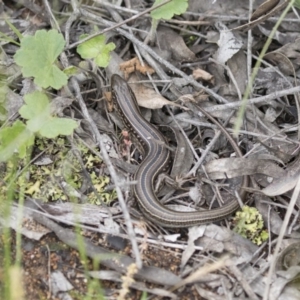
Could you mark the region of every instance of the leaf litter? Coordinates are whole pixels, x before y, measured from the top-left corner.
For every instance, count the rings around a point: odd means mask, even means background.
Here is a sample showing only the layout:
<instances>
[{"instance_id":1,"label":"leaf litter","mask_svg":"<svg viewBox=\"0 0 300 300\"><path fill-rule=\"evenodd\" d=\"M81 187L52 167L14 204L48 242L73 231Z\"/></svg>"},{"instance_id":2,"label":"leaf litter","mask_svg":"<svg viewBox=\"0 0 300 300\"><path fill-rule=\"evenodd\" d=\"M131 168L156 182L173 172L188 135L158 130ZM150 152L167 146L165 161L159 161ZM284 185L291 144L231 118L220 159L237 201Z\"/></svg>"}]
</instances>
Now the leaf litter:
<instances>
[{"instance_id":1,"label":"leaf litter","mask_svg":"<svg viewBox=\"0 0 300 300\"><path fill-rule=\"evenodd\" d=\"M73 101L80 98L72 81L66 87L67 80L57 59L65 44L53 31L49 31L49 38L52 42L52 53L46 61L41 46L48 40L41 40L38 32L22 42L30 46L36 45L30 61L26 61L26 55L7 42L3 47L9 56L16 53L15 60L23 69L23 76L45 88L51 87L60 91L47 90L55 95L54 100L62 102L56 111L61 115L75 117L78 125L75 136L81 138L91 150L101 157L97 136L90 125L96 123L101 134L107 133L105 151L112 150L111 161L116 170L117 180L107 188L110 192L118 185L130 204L132 199L130 178L141 159L134 137L129 134L133 146L126 152L127 160L123 160L118 144L124 143L114 131L114 125L104 102L104 87L114 72L129 78L143 114L157 125L171 126L179 133L167 135L171 152L175 158L172 187L159 190L161 197L180 210L188 203L188 210L195 210L195 202L181 198L199 186L199 196L209 206L217 205L209 202L213 197L222 203L236 198L236 190L240 183L239 177L247 175L251 177L251 183L247 188L246 203L259 209L270 237L259 246L233 232L234 223L232 217L223 222L192 227L188 231L163 229L143 219L138 209L131 205L134 239L122 218L118 202L105 203L104 198L96 205L88 203L85 195L97 186L86 173L86 164L90 164L98 176L109 174L109 168L90 155L80 149L79 153L84 160L76 172L84 177L80 185L68 184L61 199L71 198L70 188L77 192L79 203L45 203L27 198L25 204L22 229L18 229L17 210L13 211L8 225L1 218L2 224L21 231L28 239L23 246L28 250L23 257L30 257L33 248L29 241L34 239L49 243L54 241L46 235L49 230L56 234L57 238L70 247L67 253L79 264L71 252L73 248L79 250L73 227L77 223L82 231L86 254L93 260L102 255L101 263L115 273L109 274L90 267L90 275L103 281L103 292L108 297L110 290L121 295L127 294L132 299L139 298L138 290L163 297L186 299L196 298L217 299L232 296L238 299L299 299L299 292L295 282L299 276L299 194L294 208L288 205L299 177L299 106L297 93L278 97L278 93L299 86L299 23L295 11L290 10L272 39L268 52L263 58L253 85L242 128L236 140L245 157L236 158L229 143L223 141L205 151L219 129L189 105L188 101L199 104L226 126L227 132L232 133L236 118L232 104L241 101L253 66L287 1L256 1L249 21L248 1L190 1L186 14L175 16L176 23L168 22L169 17L163 14L154 44L145 45L141 43L149 30L151 18L147 15L111 31L104 39L117 45L106 68L100 68L91 60L80 84L80 94L92 117L86 119L85 111ZM99 16L95 6L81 8L85 33L92 34L91 24L96 21L101 30L113 25L115 21L128 18L128 11L109 3L98 4L106 14L105 18ZM24 119L36 119L31 125L37 133L44 118L53 121L46 126L46 136L52 137L51 130L68 134L76 127L75 122L68 124L49 116L50 103L40 100L39 106L47 110L47 115L31 115L30 104L25 96L26 105L19 112ZM47 287L54 293L64 292L70 299L70 290L85 292L64 268L56 271L55 259L51 257L51 274L42 271L43 283L50 276L51 285ZM82 33L75 24L66 22L63 27L64 33L75 43ZM72 49L65 53L69 65L77 65L81 60ZM11 97L8 106L10 115L20 107L20 97ZM146 8L141 1L132 1L130 14L141 12ZM36 295L27 276L24 280L26 295L34 300ZM191 173L182 170L199 161L205 153L204 165ZM64 12L64 5L70 9L69 4L57 4L46 8L57 12ZM144 266L136 272L132 265L139 254ZM69 181L53 171L55 181L62 184ZM10 141L8 132L2 131L2 146ZM185 148L186 162L183 155L174 155L176 147ZM25 23L16 23L17 28L23 33L29 25ZM67 287L55 287L56 278L61 278ZM11 90L21 82L19 78L13 78L14 85L6 85ZM265 95L266 101L254 104L252 100ZM37 277L37 273L24 264L31 277ZM273 255L275 242L281 251L279 256ZM143 284L143 280L156 285L153 289ZM291 210L291 218L286 222L285 218L287 210ZM71 142L67 147L80 148L79 144ZM50 163L54 167L53 156L46 153ZM97 60L107 62L109 53ZM97 84L89 72L93 72L99 79ZM16 123L14 131L24 129L20 124ZM123 283L134 278L126 290ZM20 150L24 157L24 143L22 138ZM21 89L15 88L12 93L21 95ZM38 149L33 155L38 156L45 149ZM44 79L43 69L52 80ZM267 272L272 265L276 265L273 273ZM135 252L133 244L138 242L139 250ZM33 14L32 8L26 7L29 15ZM194 21L206 21L198 26ZM9 28L3 27L3 31L10 33ZM123 74L121 64L127 67ZM119 252L118 258L109 258ZM142 22L145 18L148 23L147 27ZM6 159L11 154L3 152ZM252 42L247 39L251 33ZM110 44L110 51L115 48Z\"/></svg>"}]
</instances>

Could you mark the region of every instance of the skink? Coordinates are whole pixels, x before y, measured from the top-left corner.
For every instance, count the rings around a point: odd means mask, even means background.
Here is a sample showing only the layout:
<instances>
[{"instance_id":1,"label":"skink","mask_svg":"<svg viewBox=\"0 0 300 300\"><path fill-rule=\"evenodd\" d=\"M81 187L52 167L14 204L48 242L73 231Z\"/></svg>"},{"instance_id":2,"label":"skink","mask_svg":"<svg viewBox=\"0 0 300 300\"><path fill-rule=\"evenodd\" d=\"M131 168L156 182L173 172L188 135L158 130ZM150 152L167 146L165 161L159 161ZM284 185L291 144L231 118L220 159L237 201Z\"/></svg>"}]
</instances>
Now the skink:
<instances>
[{"instance_id":1,"label":"skink","mask_svg":"<svg viewBox=\"0 0 300 300\"><path fill-rule=\"evenodd\" d=\"M224 219L236 211L239 207L238 201L234 200L226 204L221 207L206 211L180 212L171 210L161 204L154 191L154 184L159 174L164 172L168 169L170 157L170 152L166 146L166 141L164 137L155 127L145 120L141 113L134 94L127 82L116 74L111 77L111 88L113 105L122 119L126 128L133 134L143 150L143 160L135 174L134 178L137 183L133 186L133 191L142 212L146 218L163 227L176 228L190 227L195 225L208 223ZM199 106L199 110L219 128L227 137L238 157L242 157L242 153L234 140L223 126L208 113ZM248 177L243 175L243 180L240 191L241 198L245 197L245 190L242 188L248 186Z\"/></svg>"}]
</instances>

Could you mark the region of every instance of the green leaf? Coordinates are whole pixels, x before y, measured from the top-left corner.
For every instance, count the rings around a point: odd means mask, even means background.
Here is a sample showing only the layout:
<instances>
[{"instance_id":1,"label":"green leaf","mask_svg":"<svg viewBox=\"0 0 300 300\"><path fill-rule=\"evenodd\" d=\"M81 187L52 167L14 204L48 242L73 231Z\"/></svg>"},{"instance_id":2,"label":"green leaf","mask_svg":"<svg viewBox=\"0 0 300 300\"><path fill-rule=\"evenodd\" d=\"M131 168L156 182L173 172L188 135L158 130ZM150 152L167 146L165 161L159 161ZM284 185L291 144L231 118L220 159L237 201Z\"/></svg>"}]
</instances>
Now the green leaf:
<instances>
[{"instance_id":1,"label":"green leaf","mask_svg":"<svg viewBox=\"0 0 300 300\"><path fill-rule=\"evenodd\" d=\"M7 161L15 152L19 153L19 158L23 158L26 156L28 148L33 145L34 141L34 137L33 133L29 131L23 123L18 119L12 126L1 129L0 134L0 162Z\"/></svg>"},{"instance_id":2,"label":"green leaf","mask_svg":"<svg viewBox=\"0 0 300 300\"><path fill-rule=\"evenodd\" d=\"M188 7L188 0L172 0L172 1L156 9L151 12L151 16L152 18L157 20L162 19L168 20L172 18L175 14L178 15L185 13ZM153 6L156 6L164 2L166 0L156 0Z\"/></svg>"},{"instance_id":3,"label":"green leaf","mask_svg":"<svg viewBox=\"0 0 300 300\"><path fill-rule=\"evenodd\" d=\"M21 107L19 111L20 115L24 118L28 120L27 127L30 131L34 132L38 132L51 117L50 112L50 104L48 99L46 95L41 92L37 91L30 94L25 95L24 99L26 104Z\"/></svg>"},{"instance_id":4,"label":"green leaf","mask_svg":"<svg viewBox=\"0 0 300 300\"><path fill-rule=\"evenodd\" d=\"M77 74L78 72L78 68L74 66L70 66L66 68L65 68L63 72L69 77Z\"/></svg>"},{"instance_id":5,"label":"green leaf","mask_svg":"<svg viewBox=\"0 0 300 300\"><path fill-rule=\"evenodd\" d=\"M74 120L65 118L60 118L54 117L50 120L48 120L41 129L40 132L41 135L47 138L53 138L58 136L59 135L68 135L72 134L74 130L78 127L78 125Z\"/></svg>"},{"instance_id":6,"label":"green leaf","mask_svg":"<svg viewBox=\"0 0 300 300\"><path fill-rule=\"evenodd\" d=\"M26 104L21 107L19 111L20 115L25 119L27 119L27 127L30 131L35 132L39 132L43 136L47 138L53 138L59 135L68 135L72 134L73 130L78 127L77 123L73 120L64 118L58 118L51 115L51 105L46 95L41 92L37 91L31 94L27 94L24 98Z\"/></svg>"},{"instance_id":7,"label":"green leaf","mask_svg":"<svg viewBox=\"0 0 300 300\"><path fill-rule=\"evenodd\" d=\"M34 36L27 36L22 38L20 48L16 53L14 57L17 64L22 67L22 72L24 77L34 77L34 82L43 88L51 87L57 89L58 89L67 84L67 77L56 65L57 58L64 48L65 42L63 36L55 30L46 31L44 30L38 30Z\"/></svg>"},{"instance_id":8,"label":"green leaf","mask_svg":"<svg viewBox=\"0 0 300 300\"><path fill-rule=\"evenodd\" d=\"M115 49L115 45L114 43L110 43L106 44L106 37L103 35L99 35L83 43L77 47L77 52L79 53L81 57L85 59L89 59L94 58L97 65L101 67L105 67L109 64L110 56L110 52ZM88 36L89 35L83 35L79 38L84 38Z\"/></svg>"}]
</instances>

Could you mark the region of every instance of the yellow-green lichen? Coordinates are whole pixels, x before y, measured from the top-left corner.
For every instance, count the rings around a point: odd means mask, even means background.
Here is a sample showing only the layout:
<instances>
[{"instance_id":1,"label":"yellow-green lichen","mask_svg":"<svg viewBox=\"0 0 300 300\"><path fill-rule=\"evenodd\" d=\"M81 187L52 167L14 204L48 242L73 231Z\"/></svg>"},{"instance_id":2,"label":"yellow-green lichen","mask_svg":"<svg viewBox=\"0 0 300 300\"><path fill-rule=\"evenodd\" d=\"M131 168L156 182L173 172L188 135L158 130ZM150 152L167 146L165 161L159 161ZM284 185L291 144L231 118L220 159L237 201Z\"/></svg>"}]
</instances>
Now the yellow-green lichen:
<instances>
[{"instance_id":1,"label":"yellow-green lichen","mask_svg":"<svg viewBox=\"0 0 300 300\"><path fill-rule=\"evenodd\" d=\"M116 191L105 192L105 187L110 181L109 177L96 175L101 166L102 162L99 157L82 144L77 145L76 151L82 159L85 170L90 174L93 188L85 189L83 196L80 190L84 181L84 174L81 164L68 143L67 139L59 137L55 139L51 140L37 138L36 145L37 153L34 155L39 155L40 153L52 159L52 163L45 165L38 165L32 164L28 169L28 181L25 188L25 193L31 196L44 201L52 201L61 200L66 201L70 200L75 201L88 199L90 203L99 204L102 202L109 202L116 198Z\"/></svg>"},{"instance_id":2,"label":"yellow-green lichen","mask_svg":"<svg viewBox=\"0 0 300 300\"><path fill-rule=\"evenodd\" d=\"M268 239L268 232L263 229L264 223L261 215L257 209L253 207L244 206L242 210L236 213L236 217L234 219L235 226L234 231L238 233L242 236L246 238L251 240L255 244L259 245L263 242Z\"/></svg>"}]
</instances>

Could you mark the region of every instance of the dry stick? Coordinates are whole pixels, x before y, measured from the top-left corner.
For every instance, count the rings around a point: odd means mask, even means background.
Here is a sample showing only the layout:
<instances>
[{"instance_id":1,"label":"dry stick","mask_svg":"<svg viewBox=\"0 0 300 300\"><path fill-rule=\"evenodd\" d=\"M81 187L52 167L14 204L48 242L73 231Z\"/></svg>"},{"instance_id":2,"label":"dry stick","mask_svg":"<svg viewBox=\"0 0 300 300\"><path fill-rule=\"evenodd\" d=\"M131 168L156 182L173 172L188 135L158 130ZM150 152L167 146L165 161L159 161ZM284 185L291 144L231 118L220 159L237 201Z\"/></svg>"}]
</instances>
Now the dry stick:
<instances>
[{"instance_id":1,"label":"dry stick","mask_svg":"<svg viewBox=\"0 0 300 300\"><path fill-rule=\"evenodd\" d=\"M30 213L35 213L41 215L57 222L57 223L61 223L70 226L75 226L79 224L73 221L63 217L63 215L55 216L57 215L52 215L46 210L42 207L40 205L37 201L30 199L40 210L30 207L25 204L26 208ZM95 232L103 234L112 234L121 238L128 240L130 240L127 234L120 233L116 233L110 230L106 230L102 227L98 228L92 225L86 225L80 224L80 228L88 231ZM177 243L179 244L164 242L159 239L156 240L151 238L147 238L147 243L157 246L163 246L167 248L170 248L184 250L189 246L183 244ZM145 237L136 237L137 241L141 242L141 243L145 241ZM200 246L195 246L195 249L201 251L204 249ZM18 208L18 203L14 205ZM0 217L0 225L2 221ZM103 212L101 209L99 212ZM112 212L106 213L108 214ZM78 205L81 206L81 204Z\"/></svg>"},{"instance_id":2,"label":"dry stick","mask_svg":"<svg viewBox=\"0 0 300 300\"><path fill-rule=\"evenodd\" d=\"M95 245L89 238L82 237L86 248L86 253L90 258L100 260L101 264L108 268L113 269L119 272L125 273L127 268L135 261L130 257L124 254L114 253L99 245ZM138 270L137 277L142 280L146 280L152 283L166 285L173 285L179 282L179 277L171 272L157 267L147 266L143 266L143 269ZM58 238L66 244L75 249L78 249L78 244L76 240L76 233L73 232L73 230L64 228L59 225L51 220L42 216L38 213L32 213L32 217L39 223L52 230L56 234Z\"/></svg>"},{"instance_id":3,"label":"dry stick","mask_svg":"<svg viewBox=\"0 0 300 300\"><path fill-rule=\"evenodd\" d=\"M47 266L48 270L47 269L48 273L48 281L49 291L49 295L52 295L52 288L53 284L52 286L51 273L51 260L50 249L48 244L46 244L47 251L48 257L48 262Z\"/></svg>"},{"instance_id":4,"label":"dry stick","mask_svg":"<svg viewBox=\"0 0 300 300\"><path fill-rule=\"evenodd\" d=\"M249 29L248 33L247 50L247 78L248 82L250 81L252 69L252 41L253 43L252 29ZM249 7L248 20L250 21L253 10L253 0L252 0L250 1L249 2ZM250 95L252 96L252 92Z\"/></svg>"},{"instance_id":5,"label":"dry stick","mask_svg":"<svg viewBox=\"0 0 300 300\"><path fill-rule=\"evenodd\" d=\"M269 270L264 293L263 300L268 300L269 298L269 294L272 277L273 274L275 270L276 261L282 241L288 225L288 223L292 214L295 205L297 201L298 197L300 193L300 175L299 177L293 193L292 197L285 215L285 217L280 231L273 256L271 260L271 264Z\"/></svg>"},{"instance_id":6,"label":"dry stick","mask_svg":"<svg viewBox=\"0 0 300 300\"><path fill-rule=\"evenodd\" d=\"M59 216L51 215L48 211L43 209L44 208L39 205L39 203L35 202L31 199L40 210L34 209L30 207L26 207L29 211L34 213L39 214L49 219L56 221L57 223L61 223L65 224L69 226L74 226L78 225L78 221L77 223L73 221L69 221L61 216ZM128 235L120 233L116 233L112 231L108 230L104 230L106 229L102 227L101 228L97 228L94 226L90 225L86 225L80 224L80 228L88 231L95 232L103 234L112 234L116 236L120 237L124 239L129 240L129 239ZM161 240L156 240L149 238L147 238L147 243L157 246L161 246L171 248L185 250L188 246L183 244L177 243L179 244L164 242ZM144 236L143 238L137 237L137 240L141 243L145 241L145 240ZM195 249L201 251L203 250L203 247L199 246L195 246ZM0 225L2 220L0 216Z\"/></svg>"},{"instance_id":7,"label":"dry stick","mask_svg":"<svg viewBox=\"0 0 300 300\"><path fill-rule=\"evenodd\" d=\"M252 67L252 43L253 41L252 30L250 27L248 31L247 50L247 80L246 84L245 89L243 92L244 93L246 89L247 86L251 79ZM253 11L253 0L249 0L249 5L248 22L250 22ZM251 107L253 115L256 115L256 111L257 111L256 107L252 104L251 103ZM249 93L249 97L252 97L253 95L253 88L252 88ZM248 122L244 122L244 125L245 129L248 129ZM257 125L256 122L256 118L255 121L255 126ZM238 99L242 101L244 99Z\"/></svg>"},{"instance_id":8,"label":"dry stick","mask_svg":"<svg viewBox=\"0 0 300 300\"><path fill-rule=\"evenodd\" d=\"M292 141L284 137L276 137L275 135L280 134L278 133L283 132L287 130L285 129L283 129L281 130L275 134L271 135L271 136L260 133L257 133L245 130L239 130L240 134L245 134L257 137L261 137L266 139L264 142L270 139L281 141L288 142L291 144L295 144L298 145L299 143L295 141ZM199 122L195 120L188 119L183 117L177 117L178 120L181 121L185 122L192 125L206 127L215 129L219 128L217 126L211 123ZM234 133L234 130L230 128L226 128L227 131L231 133ZM291 131L295 131L294 130L293 128L295 127L291 127L293 130ZM249 151L246 155L244 156L248 155Z\"/></svg>"},{"instance_id":9,"label":"dry stick","mask_svg":"<svg viewBox=\"0 0 300 300\"><path fill-rule=\"evenodd\" d=\"M255 98L247 100L247 106L251 104L256 104L270 101L275 99L281 97L293 94L299 92L300 92L300 85L295 87L279 91L277 91L268 95ZM212 112L221 111L229 109L235 109L239 108L242 104L242 101L237 101L235 102L218 105L212 107L206 108L204 109L208 112Z\"/></svg>"},{"instance_id":10,"label":"dry stick","mask_svg":"<svg viewBox=\"0 0 300 300\"><path fill-rule=\"evenodd\" d=\"M69 45L70 39L70 33L72 24L77 20L80 14L79 10L77 8L77 10L73 12L66 22L65 27L65 36L66 46Z\"/></svg>"}]
</instances>

